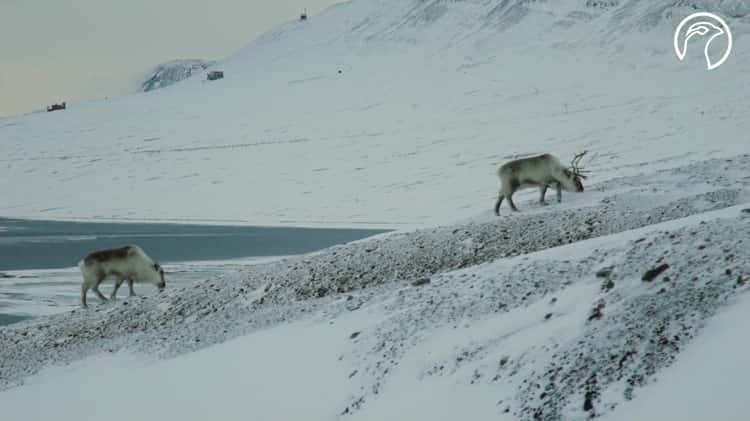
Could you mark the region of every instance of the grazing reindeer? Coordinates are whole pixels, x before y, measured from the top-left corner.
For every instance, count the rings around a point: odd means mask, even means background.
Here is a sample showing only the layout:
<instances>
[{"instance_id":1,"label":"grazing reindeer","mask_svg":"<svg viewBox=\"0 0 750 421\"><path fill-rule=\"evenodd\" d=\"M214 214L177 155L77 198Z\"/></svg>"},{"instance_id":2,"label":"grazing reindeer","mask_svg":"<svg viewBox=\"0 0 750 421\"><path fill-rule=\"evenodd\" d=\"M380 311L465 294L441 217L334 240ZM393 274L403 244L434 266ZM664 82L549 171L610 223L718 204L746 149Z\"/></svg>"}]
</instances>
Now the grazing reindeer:
<instances>
[{"instance_id":1,"label":"grazing reindeer","mask_svg":"<svg viewBox=\"0 0 750 421\"><path fill-rule=\"evenodd\" d=\"M149 282L158 287L161 292L165 287L164 270L159 264L154 262L137 246L131 245L120 248L104 250L91 253L78 263L83 277L81 292L81 304L82 308L87 308L86 293L91 288L102 301L107 301L98 288L101 282L109 278L115 278L116 285L109 299L114 299L119 288L124 281L128 280L129 292L130 297L135 296L133 282Z\"/></svg>"},{"instance_id":2,"label":"grazing reindeer","mask_svg":"<svg viewBox=\"0 0 750 421\"><path fill-rule=\"evenodd\" d=\"M498 171L501 187L498 199L495 205L495 214L499 216L499 208L506 197L513 211L518 211L511 197L517 190L535 186L540 188L540 205L547 205L544 198L549 185L555 185L557 193L557 201L561 202L562 191L583 192L584 188L581 180L587 178L586 171L579 167L580 161L586 153L586 151L575 155L569 168L564 167L557 158L549 154L515 160L502 165Z\"/></svg>"}]
</instances>

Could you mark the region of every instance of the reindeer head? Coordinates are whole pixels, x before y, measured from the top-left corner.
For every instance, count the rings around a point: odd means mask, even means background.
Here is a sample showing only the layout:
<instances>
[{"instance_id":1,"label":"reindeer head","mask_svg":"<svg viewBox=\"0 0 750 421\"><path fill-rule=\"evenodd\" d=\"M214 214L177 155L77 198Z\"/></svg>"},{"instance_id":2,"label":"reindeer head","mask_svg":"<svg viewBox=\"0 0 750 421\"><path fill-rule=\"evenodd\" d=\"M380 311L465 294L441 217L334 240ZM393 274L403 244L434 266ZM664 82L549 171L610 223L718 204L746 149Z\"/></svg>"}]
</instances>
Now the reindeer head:
<instances>
[{"instance_id":1,"label":"reindeer head","mask_svg":"<svg viewBox=\"0 0 750 421\"><path fill-rule=\"evenodd\" d=\"M570 168L564 170L565 175L572 181L575 186L575 192L583 192L584 188L582 183L582 179L586 179L589 172L585 170L580 166L580 162L583 157L588 151L584 151L581 153L575 154L573 159L572 159Z\"/></svg>"},{"instance_id":2,"label":"reindeer head","mask_svg":"<svg viewBox=\"0 0 750 421\"><path fill-rule=\"evenodd\" d=\"M158 277L154 283L161 292L165 287L166 286L164 274L165 273L163 269L157 262L152 265L152 269L157 273Z\"/></svg>"}]
</instances>

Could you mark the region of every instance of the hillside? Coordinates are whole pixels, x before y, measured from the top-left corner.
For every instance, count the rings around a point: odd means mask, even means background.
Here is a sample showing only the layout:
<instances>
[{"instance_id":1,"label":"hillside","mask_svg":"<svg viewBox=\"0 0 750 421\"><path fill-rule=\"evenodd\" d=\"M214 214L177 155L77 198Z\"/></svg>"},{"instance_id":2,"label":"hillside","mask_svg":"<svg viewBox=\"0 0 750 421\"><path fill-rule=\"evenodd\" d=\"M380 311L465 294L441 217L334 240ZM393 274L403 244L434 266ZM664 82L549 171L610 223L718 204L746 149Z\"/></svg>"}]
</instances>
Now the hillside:
<instances>
[{"instance_id":1,"label":"hillside","mask_svg":"<svg viewBox=\"0 0 750 421\"><path fill-rule=\"evenodd\" d=\"M213 65L215 61L208 60L188 59L182 59L180 60L174 60L157 66L144 82L141 85L141 91L146 92L166 87L190 77L195 73L201 72Z\"/></svg>"},{"instance_id":2,"label":"hillside","mask_svg":"<svg viewBox=\"0 0 750 421\"><path fill-rule=\"evenodd\" d=\"M647 414L675 412L651 398L654 389L674 405L676 392L706 390L681 358L712 346L713 337L721 337L727 361L700 361L700 366L744 366L743 335L726 336L737 326L727 315L712 323L713 315L728 313L740 320L748 316L750 260L745 244L750 233L750 191L746 188L750 154L727 160L713 160L669 170L628 177L592 186L590 193L556 206L532 209L501 219L480 218L454 225L386 235L243 270L233 275L169 289L158 296L133 299L26 322L0 330L0 390L0 406L15 419L203 419L210 413L227 420L252 415L260 419L391 419L580 419L591 416L629 416L617 410L622 406ZM720 405L705 407L705 401L681 402L680 411L725 420L744 419L731 398L744 379L744 369L715 375L703 370ZM124 389L139 406L112 411L122 397L111 390ZM682 376L682 383L660 384L662 371L668 379ZM31 405L40 396L50 396L47 406ZM662 264L669 265L663 273L647 275ZM80 383L92 393L80 394Z\"/></svg>"},{"instance_id":3,"label":"hillside","mask_svg":"<svg viewBox=\"0 0 750 421\"><path fill-rule=\"evenodd\" d=\"M63 113L39 114L0 122L2 213L7 216L64 219L219 221L241 224L407 227L427 226L465 218L491 208L497 185L495 168L510 157L546 151L568 158L576 150L589 149L595 182L639 172L641 164L663 169L705 158L727 156L748 150L741 134L748 132L747 67L747 17L729 19L737 42L729 62L709 73L699 63L679 63L671 48L672 31L691 6L666 6L672 2L623 1L612 7L590 6L588 1L418 2L359 0L339 5L306 22L287 22L216 66L225 71L225 79L214 82L191 78L169 89L100 102L73 104ZM113 186L90 194L90 179Z\"/></svg>"},{"instance_id":4,"label":"hillside","mask_svg":"<svg viewBox=\"0 0 750 421\"><path fill-rule=\"evenodd\" d=\"M218 64L226 78L213 82L191 77L167 89L97 103L73 104L64 112L0 120L2 215L59 219L195 221L266 225L378 226L400 230L305 255L253 266L225 276L167 288L166 292L30 320L0 330L0 408L14 420L144 419L467 420L744 420L741 395L747 372L741 321L749 316L750 160L748 83L750 8L742 1L353 0L305 21L284 23ZM539 207L536 189L517 194L518 213L491 211L497 192L496 167L514 157L547 151L565 158L588 149L587 168L593 171L582 194L564 193L562 202ZM732 57L719 69L708 72L700 58L680 63L672 50L672 33L682 17L700 8L722 13L736 37Z\"/></svg>"}]
</instances>

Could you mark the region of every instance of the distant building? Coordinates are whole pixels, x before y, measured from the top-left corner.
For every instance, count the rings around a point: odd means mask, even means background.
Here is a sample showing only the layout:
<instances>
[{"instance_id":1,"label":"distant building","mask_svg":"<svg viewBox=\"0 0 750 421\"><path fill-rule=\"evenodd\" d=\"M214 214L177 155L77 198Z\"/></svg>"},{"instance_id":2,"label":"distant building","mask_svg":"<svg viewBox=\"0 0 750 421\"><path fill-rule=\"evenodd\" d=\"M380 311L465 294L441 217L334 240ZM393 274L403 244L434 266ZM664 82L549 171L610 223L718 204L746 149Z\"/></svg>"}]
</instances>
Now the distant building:
<instances>
[{"instance_id":1,"label":"distant building","mask_svg":"<svg viewBox=\"0 0 750 421\"><path fill-rule=\"evenodd\" d=\"M57 110L62 110L66 109L66 103L64 102L61 103L53 104L47 107L47 112L49 112Z\"/></svg>"},{"instance_id":2,"label":"distant building","mask_svg":"<svg viewBox=\"0 0 750 421\"><path fill-rule=\"evenodd\" d=\"M224 76L223 71L219 71L213 70L215 71L210 71L207 75L207 79L212 81L215 80L222 79Z\"/></svg>"}]
</instances>

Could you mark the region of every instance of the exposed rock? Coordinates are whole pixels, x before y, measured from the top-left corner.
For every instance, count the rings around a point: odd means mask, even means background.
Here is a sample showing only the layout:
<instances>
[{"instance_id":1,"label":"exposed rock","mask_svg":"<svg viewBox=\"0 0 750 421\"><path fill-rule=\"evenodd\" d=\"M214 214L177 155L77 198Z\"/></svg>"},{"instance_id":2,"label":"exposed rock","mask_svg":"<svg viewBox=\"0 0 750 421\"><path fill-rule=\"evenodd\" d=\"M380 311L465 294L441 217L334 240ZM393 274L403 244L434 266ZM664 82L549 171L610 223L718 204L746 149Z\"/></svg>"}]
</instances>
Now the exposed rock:
<instances>
[{"instance_id":1,"label":"exposed rock","mask_svg":"<svg viewBox=\"0 0 750 421\"><path fill-rule=\"evenodd\" d=\"M430 278L426 277L423 277L412 282L411 285L414 286L422 286L430 283L431 282Z\"/></svg>"},{"instance_id":2,"label":"exposed rock","mask_svg":"<svg viewBox=\"0 0 750 421\"><path fill-rule=\"evenodd\" d=\"M592 310L592 311L588 319L588 321L598 320L602 318L603 317L603 313L602 311L605 307L605 303L604 301L600 301Z\"/></svg>"},{"instance_id":3,"label":"exposed rock","mask_svg":"<svg viewBox=\"0 0 750 421\"><path fill-rule=\"evenodd\" d=\"M142 83L141 91L146 92L157 89L163 88L190 77L197 72L201 72L216 63L214 61L195 59L184 59L168 62L157 66L148 79Z\"/></svg>"},{"instance_id":4,"label":"exposed rock","mask_svg":"<svg viewBox=\"0 0 750 421\"><path fill-rule=\"evenodd\" d=\"M642 280L646 282L651 282L662 273L667 270L670 266L665 263L656 267L645 272L642 277Z\"/></svg>"},{"instance_id":5,"label":"exposed rock","mask_svg":"<svg viewBox=\"0 0 750 421\"><path fill-rule=\"evenodd\" d=\"M608 266L598 270L595 275L596 277L603 278L609 278L613 271L613 267L612 266Z\"/></svg>"}]
</instances>

